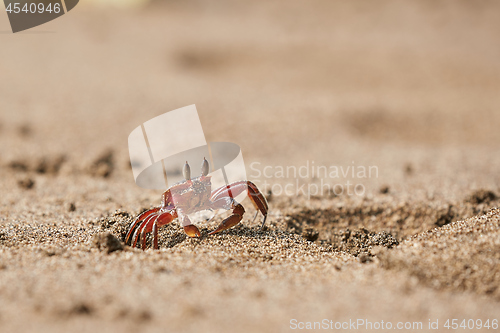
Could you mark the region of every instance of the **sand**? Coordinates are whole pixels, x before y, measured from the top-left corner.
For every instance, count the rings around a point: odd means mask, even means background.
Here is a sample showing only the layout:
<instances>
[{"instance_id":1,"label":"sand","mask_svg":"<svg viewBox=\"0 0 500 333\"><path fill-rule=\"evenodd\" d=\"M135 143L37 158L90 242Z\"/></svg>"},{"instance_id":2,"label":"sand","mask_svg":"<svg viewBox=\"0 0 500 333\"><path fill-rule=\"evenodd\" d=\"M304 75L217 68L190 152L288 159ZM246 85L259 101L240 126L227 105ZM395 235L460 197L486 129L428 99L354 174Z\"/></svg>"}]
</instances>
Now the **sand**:
<instances>
[{"instance_id":1,"label":"sand","mask_svg":"<svg viewBox=\"0 0 500 333\"><path fill-rule=\"evenodd\" d=\"M422 330L412 328L405 331L429 331L429 321L438 323L440 332L448 319L499 320L500 306L499 206L500 202L500 124L499 7L497 2L413 1L366 1L260 2L157 1L128 9L81 5L60 19L21 34L1 33L0 102L0 332L102 332L106 331L231 332L284 332L314 322L342 323L363 320L373 323L422 323ZM225 215L200 225L201 239L187 239L177 221L160 230L160 250L130 248L123 243L128 226L140 212L159 204L161 191L140 189L134 182L128 157L127 136L138 125L162 113L196 103L207 141L226 141L240 144L249 176L268 198L270 209L267 226L261 231L250 201L243 202L247 211L241 224L217 235L208 236ZM275 173L281 167L313 166L377 166L377 177L281 176ZM362 195L326 193L278 193L283 186L331 184L362 184ZM6 17L0 15L0 31L10 30ZM268 165L273 177L261 174ZM371 331L362 325L350 331Z\"/></svg>"}]
</instances>

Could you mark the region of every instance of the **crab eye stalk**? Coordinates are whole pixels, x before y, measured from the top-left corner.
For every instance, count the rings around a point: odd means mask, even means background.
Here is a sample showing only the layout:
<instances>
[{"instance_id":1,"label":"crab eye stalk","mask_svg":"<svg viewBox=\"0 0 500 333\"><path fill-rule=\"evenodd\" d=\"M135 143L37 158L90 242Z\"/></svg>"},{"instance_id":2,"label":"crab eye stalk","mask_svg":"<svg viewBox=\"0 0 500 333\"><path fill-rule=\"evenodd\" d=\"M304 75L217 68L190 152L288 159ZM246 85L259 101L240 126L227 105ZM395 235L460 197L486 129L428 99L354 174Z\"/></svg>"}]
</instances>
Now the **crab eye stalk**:
<instances>
[{"instance_id":1,"label":"crab eye stalk","mask_svg":"<svg viewBox=\"0 0 500 333\"><path fill-rule=\"evenodd\" d=\"M191 179L190 174L191 174L190 169L190 167L187 161L186 162L186 163L183 168L183 175L186 180L190 180Z\"/></svg>"},{"instance_id":2,"label":"crab eye stalk","mask_svg":"<svg viewBox=\"0 0 500 333\"><path fill-rule=\"evenodd\" d=\"M208 161L204 158L204 159L201 166L201 170L202 176L207 176L209 172L209 165Z\"/></svg>"}]
</instances>

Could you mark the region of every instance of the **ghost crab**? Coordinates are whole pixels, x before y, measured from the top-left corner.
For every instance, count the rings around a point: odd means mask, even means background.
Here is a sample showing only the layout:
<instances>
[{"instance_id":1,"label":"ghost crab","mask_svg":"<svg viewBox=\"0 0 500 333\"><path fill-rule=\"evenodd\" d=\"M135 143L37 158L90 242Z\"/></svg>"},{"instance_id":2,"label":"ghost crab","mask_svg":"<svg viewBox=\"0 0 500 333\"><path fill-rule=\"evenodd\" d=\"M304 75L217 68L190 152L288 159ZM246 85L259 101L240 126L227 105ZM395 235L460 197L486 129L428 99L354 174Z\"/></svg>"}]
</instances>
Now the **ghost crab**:
<instances>
[{"instance_id":1,"label":"ghost crab","mask_svg":"<svg viewBox=\"0 0 500 333\"><path fill-rule=\"evenodd\" d=\"M246 190L249 197L257 210L256 217L259 211L264 215L261 230L264 226L268 212L268 203L255 184L249 181L238 181L211 191L211 176L208 176L209 170L209 162L204 158L201 167L201 176L191 179L190 167L187 161L183 169L183 175L185 180L175 184L169 188L163 193L160 206L153 208L142 213L133 221L126 236L125 243L134 247L139 243L143 250L146 248L146 236L148 232L153 232L153 248L158 250L158 228L167 225L177 217L189 237L200 237L201 233L197 227L191 223L188 214L204 210L233 209L232 215L223 220L216 229L209 233L209 235L231 228L241 221L245 210L234 198Z\"/></svg>"}]
</instances>

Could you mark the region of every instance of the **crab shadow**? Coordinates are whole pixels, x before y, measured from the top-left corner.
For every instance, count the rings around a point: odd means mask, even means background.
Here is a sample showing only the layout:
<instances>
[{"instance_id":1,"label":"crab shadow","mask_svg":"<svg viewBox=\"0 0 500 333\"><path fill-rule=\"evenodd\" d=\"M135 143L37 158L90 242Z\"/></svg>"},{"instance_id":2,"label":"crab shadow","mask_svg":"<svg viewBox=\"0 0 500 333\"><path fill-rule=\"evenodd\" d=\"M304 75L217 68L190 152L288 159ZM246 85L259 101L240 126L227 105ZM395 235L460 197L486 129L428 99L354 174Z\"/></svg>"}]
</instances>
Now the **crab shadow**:
<instances>
[{"instance_id":1,"label":"crab shadow","mask_svg":"<svg viewBox=\"0 0 500 333\"><path fill-rule=\"evenodd\" d=\"M228 237L241 239L250 238L257 239L269 237L276 237L277 233L282 234L289 234L287 230L278 229L266 225L262 230L260 224L250 222L250 226L241 223L227 230L211 235L208 234L215 229L215 225L203 224L200 227L201 237L197 238L191 238L186 235L182 227L178 224L173 223L159 229L158 232L159 240L158 238L159 248L172 248L187 241L193 242L202 246L207 240L220 238L223 239ZM125 243L126 236L132 222L137 213L119 212L113 214L101 219L100 224L101 230L110 232L116 236L121 242ZM146 248L152 248L153 242L152 233L148 233L146 239ZM138 243L135 248L141 248Z\"/></svg>"},{"instance_id":2,"label":"crab shadow","mask_svg":"<svg viewBox=\"0 0 500 333\"><path fill-rule=\"evenodd\" d=\"M176 233L170 236L171 237L166 237L165 241L161 241L161 247L166 248L170 248L174 247L179 244L183 243L188 237L187 236L184 232L176 232Z\"/></svg>"},{"instance_id":3,"label":"crab shadow","mask_svg":"<svg viewBox=\"0 0 500 333\"><path fill-rule=\"evenodd\" d=\"M200 228L201 237L197 238L191 238L186 235L182 229L176 230L165 230L160 237L159 246L161 248L172 248L187 241L195 242L201 245L206 241L212 238L221 238L230 237L259 239L260 238L273 236L274 232L265 227L262 230L258 227L236 226L236 227L211 235L208 233L212 231L209 227ZM152 237L149 235L147 242L147 246L150 247L152 243ZM281 232L285 231L280 230Z\"/></svg>"},{"instance_id":4,"label":"crab shadow","mask_svg":"<svg viewBox=\"0 0 500 333\"><path fill-rule=\"evenodd\" d=\"M226 235L229 236L233 236L245 238L260 238L263 236L270 236L272 233L266 225L264 228L256 227L250 227L243 225L239 225L235 227L214 235L208 235L208 237L218 236L222 236Z\"/></svg>"}]
</instances>

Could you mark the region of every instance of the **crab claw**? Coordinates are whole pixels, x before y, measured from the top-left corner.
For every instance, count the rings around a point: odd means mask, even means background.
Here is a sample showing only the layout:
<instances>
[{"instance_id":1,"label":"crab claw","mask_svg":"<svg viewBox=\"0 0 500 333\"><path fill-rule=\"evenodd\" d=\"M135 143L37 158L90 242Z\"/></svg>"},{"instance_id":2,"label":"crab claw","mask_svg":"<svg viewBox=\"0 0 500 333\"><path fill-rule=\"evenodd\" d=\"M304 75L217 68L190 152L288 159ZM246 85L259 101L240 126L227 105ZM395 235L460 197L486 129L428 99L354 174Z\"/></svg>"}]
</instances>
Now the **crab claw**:
<instances>
[{"instance_id":1,"label":"crab claw","mask_svg":"<svg viewBox=\"0 0 500 333\"><path fill-rule=\"evenodd\" d=\"M192 238L195 237L200 237L201 235L201 234L198 228L194 225L186 225L188 226L184 226L184 230L187 235Z\"/></svg>"},{"instance_id":2,"label":"crab claw","mask_svg":"<svg viewBox=\"0 0 500 333\"><path fill-rule=\"evenodd\" d=\"M245 211L242 205L238 203L233 210L233 214L222 221L217 228L213 231L208 234L211 235L228 229L234 226L239 223L242 219L243 215Z\"/></svg>"}]
</instances>

